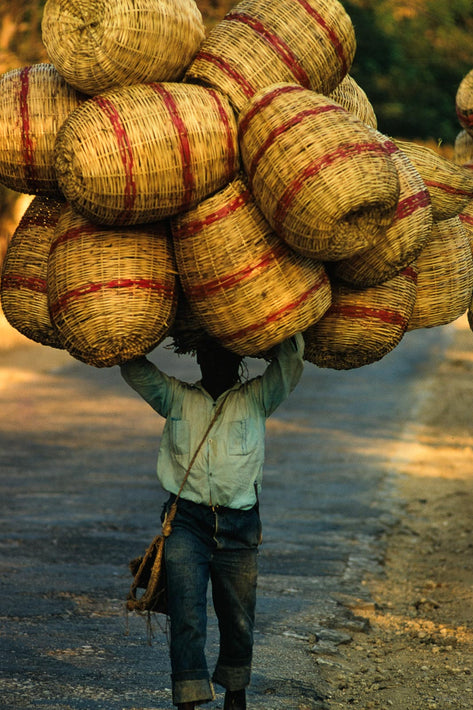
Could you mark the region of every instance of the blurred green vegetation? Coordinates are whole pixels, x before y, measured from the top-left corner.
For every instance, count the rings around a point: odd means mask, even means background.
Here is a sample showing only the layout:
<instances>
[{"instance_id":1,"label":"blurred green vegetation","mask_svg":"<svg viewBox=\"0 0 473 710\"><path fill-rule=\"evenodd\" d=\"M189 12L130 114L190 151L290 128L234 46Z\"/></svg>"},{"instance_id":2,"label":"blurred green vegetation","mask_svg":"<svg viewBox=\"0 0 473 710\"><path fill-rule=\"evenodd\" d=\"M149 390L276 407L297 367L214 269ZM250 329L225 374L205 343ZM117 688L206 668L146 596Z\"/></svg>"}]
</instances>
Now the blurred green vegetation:
<instances>
[{"instance_id":1,"label":"blurred green vegetation","mask_svg":"<svg viewBox=\"0 0 473 710\"><path fill-rule=\"evenodd\" d=\"M455 111L455 96L461 80L473 67L473 2L469 0L343 0L344 5L354 24L357 41L357 50L351 74L366 92L375 110L380 131L392 136L452 143L460 130Z\"/></svg>"}]
</instances>

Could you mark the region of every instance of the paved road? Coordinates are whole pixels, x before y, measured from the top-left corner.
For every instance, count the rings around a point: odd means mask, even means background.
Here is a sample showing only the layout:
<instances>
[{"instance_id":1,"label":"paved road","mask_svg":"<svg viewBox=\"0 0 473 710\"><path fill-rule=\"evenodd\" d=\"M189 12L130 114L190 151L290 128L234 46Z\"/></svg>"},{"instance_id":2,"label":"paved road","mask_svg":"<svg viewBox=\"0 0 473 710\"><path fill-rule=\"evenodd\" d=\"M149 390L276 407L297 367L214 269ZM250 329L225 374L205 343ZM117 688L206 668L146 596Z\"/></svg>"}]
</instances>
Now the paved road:
<instances>
[{"instance_id":1,"label":"paved road","mask_svg":"<svg viewBox=\"0 0 473 710\"><path fill-rule=\"evenodd\" d=\"M155 479L155 459L162 422L122 381L117 368L97 370L43 346L30 346L0 357L0 477L2 512L0 524L1 570L0 707L10 710L144 710L171 708L167 644L163 616L157 619L152 646L148 646L145 620L137 616L124 617L124 600L129 585L128 560L141 552L155 532L164 497ZM249 695L253 710L313 710L322 707L323 685L319 666L364 621L352 610L370 602L362 583L364 574L379 570L383 554L382 534L392 523L397 504L392 485L396 454L450 335L448 328L410 332L393 352L376 364L343 373L307 365L299 387L268 422L267 458L262 506L264 540L260 558L260 576L254 675ZM161 346L152 357L167 371L190 381L198 377L192 360L177 356ZM210 666L216 658L217 635L215 621L211 614L208 648ZM208 708L222 708L221 692Z\"/></svg>"}]
</instances>

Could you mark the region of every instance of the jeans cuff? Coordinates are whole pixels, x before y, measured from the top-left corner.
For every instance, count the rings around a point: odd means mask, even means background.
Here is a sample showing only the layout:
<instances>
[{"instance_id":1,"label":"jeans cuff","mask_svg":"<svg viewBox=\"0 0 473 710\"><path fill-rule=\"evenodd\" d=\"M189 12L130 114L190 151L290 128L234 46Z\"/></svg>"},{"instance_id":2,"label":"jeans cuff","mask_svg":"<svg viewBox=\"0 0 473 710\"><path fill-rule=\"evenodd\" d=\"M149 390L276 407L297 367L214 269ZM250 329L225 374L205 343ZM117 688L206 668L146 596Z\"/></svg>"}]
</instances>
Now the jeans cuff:
<instances>
[{"instance_id":1,"label":"jeans cuff","mask_svg":"<svg viewBox=\"0 0 473 710\"><path fill-rule=\"evenodd\" d=\"M189 679L187 680L173 680L173 686L172 690L173 696L173 703L176 705L180 703L191 702L195 702L199 703L203 702L207 702L215 699L215 694L213 686L209 679Z\"/></svg>"},{"instance_id":2,"label":"jeans cuff","mask_svg":"<svg viewBox=\"0 0 473 710\"><path fill-rule=\"evenodd\" d=\"M250 683L251 669L250 665L236 667L217 664L212 679L214 682L228 690L233 691L240 690L247 687Z\"/></svg>"}]
</instances>

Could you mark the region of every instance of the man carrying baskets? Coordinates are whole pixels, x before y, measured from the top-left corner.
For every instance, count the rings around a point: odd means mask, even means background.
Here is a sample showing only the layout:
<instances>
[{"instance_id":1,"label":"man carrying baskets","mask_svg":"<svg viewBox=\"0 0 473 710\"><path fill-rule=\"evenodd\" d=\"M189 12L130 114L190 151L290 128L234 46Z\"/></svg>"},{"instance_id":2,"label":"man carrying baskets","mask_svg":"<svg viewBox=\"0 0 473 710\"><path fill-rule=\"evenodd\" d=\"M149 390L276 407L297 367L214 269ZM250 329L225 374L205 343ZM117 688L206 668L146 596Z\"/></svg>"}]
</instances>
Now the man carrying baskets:
<instances>
[{"instance_id":1,"label":"man carrying baskets","mask_svg":"<svg viewBox=\"0 0 473 710\"><path fill-rule=\"evenodd\" d=\"M166 421L159 450L157 469L159 481L170 496L164 507L163 518L178 495L179 500L170 535L166 539L165 546L173 699L178 708L189 710L215 697L205 658L207 615L206 597L209 579L212 585L212 596L220 633L220 651L212 680L226 689L224 710L246 710L245 689L250 682L256 597L257 567L257 550L261 540L261 525L258 507L258 494L261 486L264 457L265 421L296 386L302 373L304 341L300 333L275 347L269 364L261 376L242 382L239 375L242 358L212 341L196 352L203 379L192 385L165 374L143 356L120 366L123 377Z\"/></svg>"}]
</instances>

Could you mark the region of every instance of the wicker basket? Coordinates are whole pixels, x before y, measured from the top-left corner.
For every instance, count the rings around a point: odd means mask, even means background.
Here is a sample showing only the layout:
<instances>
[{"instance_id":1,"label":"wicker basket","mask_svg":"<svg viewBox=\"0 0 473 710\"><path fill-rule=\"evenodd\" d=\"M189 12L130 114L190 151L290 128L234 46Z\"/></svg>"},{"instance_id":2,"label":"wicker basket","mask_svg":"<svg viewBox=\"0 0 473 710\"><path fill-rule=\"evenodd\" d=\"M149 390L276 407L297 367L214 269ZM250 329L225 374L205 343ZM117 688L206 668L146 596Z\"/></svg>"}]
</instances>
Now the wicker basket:
<instances>
[{"instance_id":1,"label":"wicker basket","mask_svg":"<svg viewBox=\"0 0 473 710\"><path fill-rule=\"evenodd\" d=\"M461 221L469 242L473 254L473 200L471 200L464 209L459 215L460 221Z\"/></svg>"},{"instance_id":2,"label":"wicker basket","mask_svg":"<svg viewBox=\"0 0 473 710\"><path fill-rule=\"evenodd\" d=\"M178 302L176 316L168 335L172 340L173 351L178 354L186 354L195 355L199 347L207 346L210 340L214 340L207 332L198 319L182 289L179 290Z\"/></svg>"},{"instance_id":3,"label":"wicker basket","mask_svg":"<svg viewBox=\"0 0 473 710\"><path fill-rule=\"evenodd\" d=\"M154 222L190 208L234 178L239 166L239 153L235 118L228 100L216 91L201 87L175 83L163 84L157 83L123 88L90 99L72 113L61 129L56 141L56 165L59 184L66 197L77 211L96 223L110 225Z\"/></svg>"},{"instance_id":4,"label":"wicker basket","mask_svg":"<svg viewBox=\"0 0 473 710\"><path fill-rule=\"evenodd\" d=\"M434 220L439 221L457 216L469 200L473 199L473 172L440 155L430 148L412 142L397 140L396 143L411 161L421 176L430 193Z\"/></svg>"},{"instance_id":5,"label":"wicker basket","mask_svg":"<svg viewBox=\"0 0 473 710\"><path fill-rule=\"evenodd\" d=\"M347 258L372 246L394 219L400 189L398 173L389 151L374 137L371 129L329 98L296 85L278 84L256 95L239 116L239 136L243 162L256 200L274 230L292 247L303 255L326 261Z\"/></svg>"},{"instance_id":6,"label":"wicker basket","mask_svg":"<svg viewBox=\"0 0 473 710\"><path fill-rule=\"evenodd\" d=\"M9 71L0 77L0 182L7 187L20 193L56 197L60 196L54 165L54 142L59 128L68 115L85 99L68 85L51 64L43 63Z\"/></svg>"},{"instance_id":7,"label":"wicker basket","mask_svg":"<svg viewBox=\"0 0 473 710\"><path fill-rule=\"evenodd\" d=\"M456 112L461 126L473 137L473 69L463 77L458 88L455 101Z\"/></svg>"},{"instance_id":8,"label":"wicker basket","mask_svg":"<svg viewBox=\"0 0 473 710\"><path fill-rule=\"evenodd\" d=\"M280 0L276 3L272 0L242 0L211 31L186 73L186 81L199 81L218 88L228 96L236 110L240 111L248 100L261 89L279 82L294 82L318 92L328 94L337 86L351 68L356 46L354 29L350 18L338 0Z\"/></svg>"},{"instance_id":9,"label":"wicker basket","mask_svg":"<svg viewBox=\"0 0 473 710\"><path fill-rule=\"evenodd\" d=\"M108 367L142 355L152 350L166 335L173 321L176 307L176 273L168 222L162 222L145 226L118 230L94 225L68 207L59 219L48 262L48 298L51 315L64 347L73 357L96 367Z\"/></svg>"},{"instance_id":10,"label":"wicker basket","mask_svg":"<svg viewBox=\"0 0 473 710\"><path fill-rule=\"evenodd\" d=\"M43 345L61 348L61 342L51 320L48 308L47 287L47 272L48 256L55 228L65 203L51 197L37 196L31 202L20 221L9 243L3 264L1 286L1 301L4 314L11 326L30 339Z\"/></svg>"},{"instance_id":11,"label":"wicker basket","mask_svg":"<svg viewBox=\"0 0 473 710\"><path fill-rule=\"evenodd\" d=\"M257 207L244 179L238 178L224 189L187 213L171 219L178 269L184 291L195 314L207 332L229 349L241 355L257 355L305 328L322 316L330 304L330 283L321 263L296 254L273 232Z\"/></svg>"},{"instance_id":12,"label":"wicker basket","mask_svg":"<svg viewBox=\"0 0 473 710\"><path fill-rule=\"evenodd\" d=\"M356 289L332 280L332 304L324 316L304 333L305 345L305 359L320 367L342 370L357 368L379 360L395 348L404 335L416 299L416 265L411 265L385 283L365 289Z\"/></svg>"},{"instance_id":13,"label":"wicker basket","mask_svg":"<svg viewBox=\"0 0 473 710\"><path fill-rule=\"evenodd\" d=\"M457 216L448 220L442 220L434 225L432 237L428 244L417 259L418 274L418 290L416 302L407 330L440 326L452 322L464 314L470 305L473 288L473 260L468 236L459 217Z\"/></svg>"},{"instance_id":14,"label":"wicker basket","mask_svg":"<svg viewBox=\"0 0 473 710\"><path fill-rule=\"evenodd\" d=\"M430 195L419 173L405 154L388 138L377 132L379 140L384 142L387 149L391 149L391 155L399 174L400 194L395 217L392 225L388 227L383 237L371 248L359 255L334 263L332 274L351 285L359 287L369 287L388 281L403 269L412 263L430 239L433 223Z\"/></svg>"},{"instance_id":15,"label":"wicker basket","mask_svg":"<svg viewBox=\"0 0 473 710\"><path fill-rule=\"evenodd\" d=\"M329 98L338 103L364 123L372 128L377 129L377 118L374 109L365 92L351 75L347 74L337 87L330 93Z\"/></svg>"},{"instance_id":16,"label":"wicker basket","mask_svg":"<svg viewBox=\"0 0 473 710\"><path fill-rule=\"evenodd\" d=\"M42 39L51 60L70 85L87 94L94 95L115 87L158 81L175 81L181 79L187 67L198 50L205 33L201 15L194 0L46 0L42 24Z\"/></svg>"},{"instance_id":17,"label":"wicker basket","mask_svg":"<svg viewBox=\"0 0 473 710\"><path fill-rule=\"evenodd\" d=\"M464 129L457 134L454 145L454 162L457 164L470 169L473 169L473 137Z\"/></svg>"}]
</instances>

